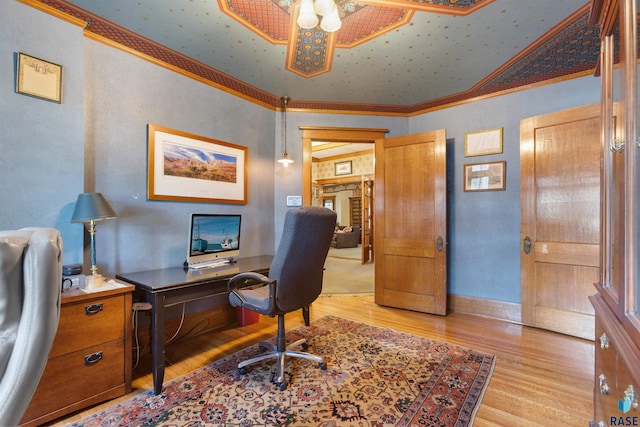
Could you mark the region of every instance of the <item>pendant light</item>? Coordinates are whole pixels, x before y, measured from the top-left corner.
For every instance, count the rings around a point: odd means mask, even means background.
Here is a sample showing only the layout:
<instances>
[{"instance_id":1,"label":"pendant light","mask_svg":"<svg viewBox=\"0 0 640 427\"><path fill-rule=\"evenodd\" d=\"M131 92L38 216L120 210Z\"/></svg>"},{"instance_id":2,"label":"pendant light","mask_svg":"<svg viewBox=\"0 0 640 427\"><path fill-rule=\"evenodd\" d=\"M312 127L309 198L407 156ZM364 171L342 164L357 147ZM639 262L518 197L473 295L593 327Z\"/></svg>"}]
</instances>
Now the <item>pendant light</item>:
<instances>
[{"instance_id":1,"label":"pendant light","mask_svg":"<svg viewBox=\"0 0 640 427\"><path fill-rule=\"evenodd\" d=\"M283 106L283 122L282 126L283 136L283 149L284 147L283 157L276 162L283 164L282 165L287 168L289 164L295 162L288 158L287 147L287 106L291 98L287 96L283 96L281 99Z\"/></svg>"}]
</instances>

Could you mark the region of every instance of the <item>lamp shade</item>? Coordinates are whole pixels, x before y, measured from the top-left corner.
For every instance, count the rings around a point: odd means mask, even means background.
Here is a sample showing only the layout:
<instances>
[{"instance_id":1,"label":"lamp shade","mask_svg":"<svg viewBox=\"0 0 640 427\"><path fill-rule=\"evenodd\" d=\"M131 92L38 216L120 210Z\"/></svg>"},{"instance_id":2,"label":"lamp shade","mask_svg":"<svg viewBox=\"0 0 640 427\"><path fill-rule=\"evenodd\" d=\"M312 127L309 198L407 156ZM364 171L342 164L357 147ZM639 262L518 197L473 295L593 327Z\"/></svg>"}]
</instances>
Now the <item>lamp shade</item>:
<instances>
[{"instance_id":1,"label":"lamp shade","mask_svg":"<svg viewBox=\"0 0 640 427\"><path fill-rule=\"evenodd\" d=\"M71 220L72 223L81 223L88 222L91 220L99 220L118 217L109 204L101 193L84 193L79 195L75 207Z\"/></svg>"},{"instance_id":2,"label":"lamp shade","mask_svg":"<svg viewBox=\"0 0 640 427\"><path fill-rule=\"evenodd\" d=\"M314 5L313 0L302 0L300 7L299 17L298 15L297 23L301 28L306 29L310 29L314 28L319 24L319 20L314 10Z\"/></svg>"},{"instance_id":3,"label":"lamp shade","mask_svg":"<svg viewBox=\"0 0 640 427\"><path fill-rule=\"evenodd\" d=\"M338 31L341 27L342 23L339 16L339 12L337 7L334 7L332 11L327 14L323 16L320 26L324 31L329 32L333 32Z\"/></svg>"},{"instance_id":4,"label":"lamp shade","mask_svg":"<svg viewBox=\"0 0 640 427\"><path fill-rule=\"evenodd\" d=\"M329 14L333 12L334 9L337 9L337 7L334 1L335 0L316 0L314 6L315 12L319 15L324 16Z\"/></svg>"},{"instance_id":5,"label":"lamp shade","mask_svg":"<svg viewBox=\"0 0 640 427\"><path fill-rule=\"evenodd\" d=\"M281 164L285 167L288 167L289 164L294 163L294 161L288 158L288 154L285 152L282 158L277 160L277 162Z\"/></svg>"}]
</instances>

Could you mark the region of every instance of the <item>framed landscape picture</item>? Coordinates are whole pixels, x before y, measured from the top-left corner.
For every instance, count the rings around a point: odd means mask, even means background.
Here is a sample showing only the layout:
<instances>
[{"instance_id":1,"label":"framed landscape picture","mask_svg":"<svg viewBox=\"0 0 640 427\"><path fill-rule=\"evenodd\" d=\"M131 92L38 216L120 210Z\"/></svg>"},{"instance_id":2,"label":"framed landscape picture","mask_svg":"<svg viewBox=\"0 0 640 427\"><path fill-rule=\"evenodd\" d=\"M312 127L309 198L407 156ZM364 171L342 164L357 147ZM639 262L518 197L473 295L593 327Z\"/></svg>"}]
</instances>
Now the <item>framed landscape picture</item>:
<instances>
[{"instance_id":1,"label":"framed landscape picture","mask_svg":"<svg viewBox=\"0 0 640 427\"><path fill-rule=\"evenodd\" d=\"M237 145L164 127L152 124L148 124L148 200L168 200L177 201L243 204L247 204L247 148Z\"/></svg>"}]
</instances>

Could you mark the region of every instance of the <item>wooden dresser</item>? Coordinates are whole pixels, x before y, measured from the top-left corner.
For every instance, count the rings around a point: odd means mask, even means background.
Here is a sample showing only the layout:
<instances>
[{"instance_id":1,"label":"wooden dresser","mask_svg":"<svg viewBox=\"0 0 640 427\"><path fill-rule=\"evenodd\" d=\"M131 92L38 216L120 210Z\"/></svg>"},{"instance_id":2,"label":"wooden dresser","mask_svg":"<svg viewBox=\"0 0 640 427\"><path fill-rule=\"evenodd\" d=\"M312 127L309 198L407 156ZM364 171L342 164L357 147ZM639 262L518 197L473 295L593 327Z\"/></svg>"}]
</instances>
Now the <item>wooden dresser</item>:
<instances>
[{"instance_id":1,"label":"wooden dresser","mask_svg":"<svg viewBox=\"0 0 640 427\"><path fill-rule=\"evenodd\" d=\"M122 286L88 293L74 289L63 293L60 320L58 329L45 370L31 402L22 420L21 425L38 425L94 404L123 395L131 391L131 314L133 285Z\"/></svg>"},{"instance_id":2,"label":"wooden dresser","mask_svg":"<svg viewBox=\"0 0 640 427\"><path fill-rule=\"evenodd\" d=\"M602 42L601 57L598 71L601 82L602 144L602 206L601 277L596 285L597 293L590 298L595 310L596 326L594 394L594 417L590 426L640 426L640 409L637 404L640 394L640 208L640 148L638 110L638 21L637 16L640 0L591 0L591 23L600 25Z\"/></svg>"}]
</instances>

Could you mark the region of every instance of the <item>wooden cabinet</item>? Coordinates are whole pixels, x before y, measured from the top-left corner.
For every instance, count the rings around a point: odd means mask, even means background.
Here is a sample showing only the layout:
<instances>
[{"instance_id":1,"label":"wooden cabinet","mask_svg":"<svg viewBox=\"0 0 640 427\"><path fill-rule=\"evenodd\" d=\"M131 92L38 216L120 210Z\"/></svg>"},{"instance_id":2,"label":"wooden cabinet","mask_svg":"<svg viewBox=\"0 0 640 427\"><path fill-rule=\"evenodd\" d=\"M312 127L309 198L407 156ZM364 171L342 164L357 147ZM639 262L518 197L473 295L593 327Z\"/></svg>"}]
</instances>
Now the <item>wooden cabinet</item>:
<instances>
[{"instance_id":1,"label":"wooden cabinet","mask_svg":"<svg viewBox=\"0 0 640 427\"><path fill-rule=\"evenodd\" d=\"M131 311L133 286L123 285L122 287L87 293L74 289L63 294L60 319L58 329L45 370L30 404L22 420L20 425L38 425L91 405L129 393L131 389Z\"/></svg>"},{"instance_id":2,"label":"wooden cabinet","mask_svg":"<svg viewBox=\"0 0 640 427\"><path fill-rule=\"evenodd\" d=\"M596 286L598 293L590 298L595 310L596 324L594 395L594 417L591 426L640 425L640 409L638 405L640 390L640 328L639 231L640 149L637 129L638 117L638 15L640 0L591 0L592 22L600 25L602 38L601 59L598 69L601 81L602 145L602 207L601 276Z\"/></svg>"},{"instance_id":3,"label":"wooden cabinet","mask_svg":"<svg viewBox=\"0 0 640 427\"><path fill-rule=\"evenodd\" d=\"M349 197L350 215L350 226L357 226L362 227L362 211L361 196L356 197Z\"/></svg>"}]
</instances>

